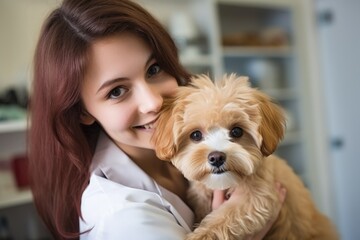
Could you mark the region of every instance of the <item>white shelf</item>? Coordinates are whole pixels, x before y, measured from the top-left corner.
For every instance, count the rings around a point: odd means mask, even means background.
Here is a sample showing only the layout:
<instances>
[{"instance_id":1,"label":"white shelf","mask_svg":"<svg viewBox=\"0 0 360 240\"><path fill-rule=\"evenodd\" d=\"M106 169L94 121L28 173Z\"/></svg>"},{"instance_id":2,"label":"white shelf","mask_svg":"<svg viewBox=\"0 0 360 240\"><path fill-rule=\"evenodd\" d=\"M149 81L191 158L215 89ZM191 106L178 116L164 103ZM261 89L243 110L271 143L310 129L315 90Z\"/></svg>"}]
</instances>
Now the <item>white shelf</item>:
<instances>
[{"instance_id":1,"label":"white shelf","mask_svg":"<svg viewBox=\"0 0 360 240\"><path fill-rule=\"evenodd\" d=\"M27 123L26 119L22 119L20 120L16 120L0 122L0 134L3 133L9 133L14 132L25 131L27 128Z\"/></svg>"},{"instance_id":2,"label":"white shelf","mask_svg":"<svg viewBox=\"0 0 360 240\"><path fill-rule=\"evenodd\" d=\"M2 209L12 207L19 205L28 203L32 202L32 194L30 190L29 189L25 189L25 190L12 191L6 194L1 193L0 198L0 209Z\"/></svg>"},{"instance_id":3,"label":"white shelf","mask_svg":"<svg viewBox=\"0 0 360 240\"><path fill-rule=\"evenodd\" d=\"M180 59L181 63L185 66L205 66L211 66L212 63L210 55L186 55L184 56L180 55Z\"/></svg>"},{"instance_id":4,"label":"white shelf","mask_svg":"<svg viewBox=\"0 0 360 240\"><path fill-rule=\"evenodd\" d=\"M291 47L286 46L276 47L253 47L231 46L224 46L223 49L223 53L224 57L289 57L293 54L292 53Z\"/></svg>"}]
</instances>

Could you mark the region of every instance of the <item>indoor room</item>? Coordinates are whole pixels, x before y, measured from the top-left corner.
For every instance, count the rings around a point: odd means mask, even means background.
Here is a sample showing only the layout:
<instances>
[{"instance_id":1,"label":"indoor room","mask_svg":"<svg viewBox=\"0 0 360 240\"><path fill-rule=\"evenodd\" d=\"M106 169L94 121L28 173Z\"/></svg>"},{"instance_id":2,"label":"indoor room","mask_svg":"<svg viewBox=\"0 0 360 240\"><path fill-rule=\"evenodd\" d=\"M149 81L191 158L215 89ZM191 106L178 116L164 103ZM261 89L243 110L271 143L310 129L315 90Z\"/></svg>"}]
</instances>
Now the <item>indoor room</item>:
<instances>
[{"instance_id":1,"label":"indoor room","mask_svg":"<svg viewBox=\"0 0 360 240\"><path fill-rule=\"evenodd\" d=\"M360 220L360 189L357 185L360 180L359 168L360 142L360 128L356 127L360 114L358 94L360 87L360 67L357 61L360 51L356 44L360 42L360 30L356 26L360 21L360 0L150 0L134 0L151 13L166 29L177 46L180 63L190 74L207 74L214 82L219 81L226 74L235 73L239 76L248 76L252 87L262 91L282 107L286 120L286 131L274 154L285 160L309 190L317 208L333 222L342 240L360 239L360 229L357 224ZM33 202L28 169L28 130L31 126L28 109L32 94L34 53L43 22L53 9L60 5L61 0L0 0L0 207L0 239L53 239L38 214Z\"/></svg>"}]
</instances>

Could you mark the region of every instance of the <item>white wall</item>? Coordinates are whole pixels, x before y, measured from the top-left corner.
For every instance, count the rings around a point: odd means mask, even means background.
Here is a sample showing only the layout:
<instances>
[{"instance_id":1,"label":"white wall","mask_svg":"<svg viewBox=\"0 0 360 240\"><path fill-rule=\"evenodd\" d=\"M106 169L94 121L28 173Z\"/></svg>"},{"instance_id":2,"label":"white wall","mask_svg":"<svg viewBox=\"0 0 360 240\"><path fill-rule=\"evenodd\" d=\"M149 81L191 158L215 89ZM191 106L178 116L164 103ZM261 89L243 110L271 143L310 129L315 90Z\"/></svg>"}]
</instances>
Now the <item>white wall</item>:
<instances>
[{"instance_id":1,"label":"white wall","mask_svg":"<svg viewBox=\"0 0 360 240\"><path fill-rule=\"evenodd\" d=\"M34 50L41 26L44 18L55 5L55 0L39 0L35 1L7 0L0 0L0 84L0 90L13 85L26 84L31 75L30 71Z\"/></svg>"}]
</instances>

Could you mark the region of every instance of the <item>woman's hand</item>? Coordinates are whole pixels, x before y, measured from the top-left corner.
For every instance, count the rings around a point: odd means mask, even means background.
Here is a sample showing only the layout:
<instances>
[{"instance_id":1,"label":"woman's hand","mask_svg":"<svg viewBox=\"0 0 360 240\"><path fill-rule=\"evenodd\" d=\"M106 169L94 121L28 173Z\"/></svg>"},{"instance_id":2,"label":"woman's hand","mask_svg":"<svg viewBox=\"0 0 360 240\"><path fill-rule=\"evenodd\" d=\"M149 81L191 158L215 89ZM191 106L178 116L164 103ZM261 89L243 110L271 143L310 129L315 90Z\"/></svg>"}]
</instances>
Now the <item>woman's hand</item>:
<instances>
[{"instance_id":1,"label":"woman's hand","mask_svg":"<svg viewBox=\"0 0 360 240\"><path fill-rule=\"evenodd\" d=\"M277 182L276 184L276 188L279 198L281 204L279 206L277 210L276 208L276 213L275 217L268 222L260 232L256 233L248 238L246 239L251 240L261 240L267 233L269 231L276 220L278 215L280 212L283 203L284 203L286 196L286 190L281 184ZM230 199L237 198L237 201L241 201L245 199L246 198L242 197L244 194L241 188L236 188L231 192L231 196L227 191L223 190L214 190L213 194L212 209L214 210L218 208L226 201Z\"/></svg>"}]
</instances>

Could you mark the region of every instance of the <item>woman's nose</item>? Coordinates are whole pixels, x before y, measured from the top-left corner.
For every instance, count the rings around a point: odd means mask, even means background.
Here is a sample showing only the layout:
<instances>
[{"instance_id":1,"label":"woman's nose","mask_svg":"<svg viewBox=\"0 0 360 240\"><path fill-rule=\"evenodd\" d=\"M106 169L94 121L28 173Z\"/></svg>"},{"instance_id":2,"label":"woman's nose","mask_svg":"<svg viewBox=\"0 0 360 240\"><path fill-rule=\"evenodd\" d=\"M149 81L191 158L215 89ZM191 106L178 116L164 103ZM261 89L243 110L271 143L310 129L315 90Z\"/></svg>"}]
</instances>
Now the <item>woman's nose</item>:
<instances>
[{"instance_id":1,"label":"woman's nose","mask_svg":"<svg viewBox=\"0 0 360 240\"><path fill-rule=\"evenodd\" d=\"M140 90L138 96L137 96L139 104L139 111L142 113L156 112L155 113L159 112L163 103L163 98L159 90L154 86L144 83L140 88Z\"/></svg>"}]
</instances>

